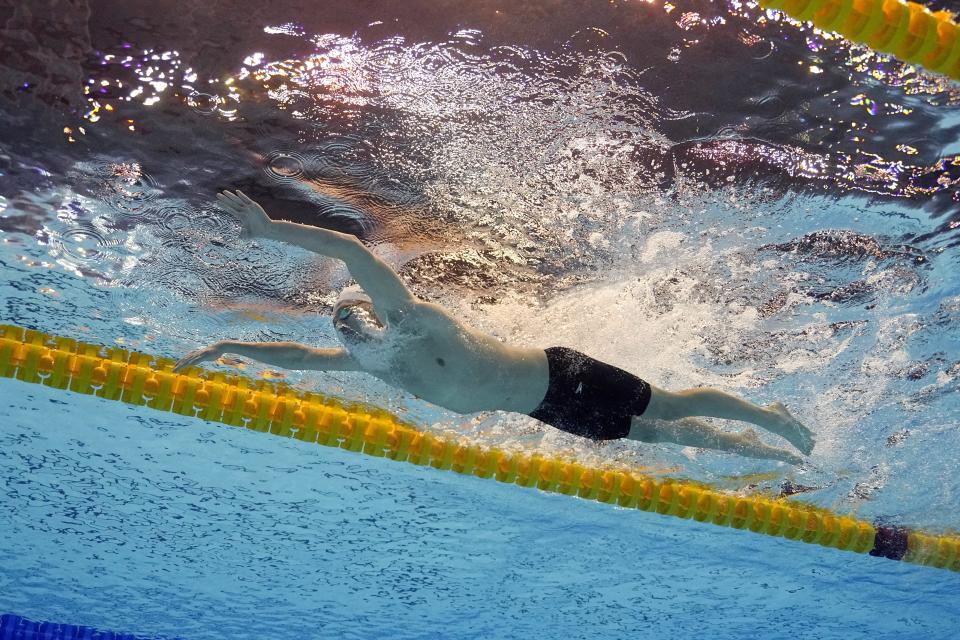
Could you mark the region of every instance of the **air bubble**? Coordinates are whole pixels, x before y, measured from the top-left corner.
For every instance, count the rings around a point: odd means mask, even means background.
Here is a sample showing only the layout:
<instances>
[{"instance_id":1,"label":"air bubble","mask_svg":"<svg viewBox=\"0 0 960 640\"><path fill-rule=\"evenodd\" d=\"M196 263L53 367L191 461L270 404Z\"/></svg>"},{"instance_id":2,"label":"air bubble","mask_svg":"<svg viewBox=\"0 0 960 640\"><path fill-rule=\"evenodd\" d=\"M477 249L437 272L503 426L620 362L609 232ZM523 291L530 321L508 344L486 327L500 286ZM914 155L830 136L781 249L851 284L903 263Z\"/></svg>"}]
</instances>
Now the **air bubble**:
<instances>
[{"instance_id":1,"label":"air bubble","mask_svg":"<svg viewBox=\"0 0 960 640\"><path fill-rule=\"evenodd\" d=\"M213 115L218 111L220 103L219 97L214 95L202 92L195 91L187 96L186 101L187 105L196 112L202 115Z\"/></svg>"},{"instance_id":2,"label":"air bubble","mask_svg":"<svg viewBox=\"0 0 960 640\"><path fill-rule=\"evenodd\" d=\"M152 202L160 192L160 187L157 181L136 162L107 162L96 165L94 171L100 177L104 190L102 198L112 209L126 218L141 219L147 215L152 206Z\"/></svg>"},{"instance_id":3,"label":"air bubble","mask_svg":"<svg viewBox=\"0 0 960 640\"><path fill-rule=\"evenodd\" d=\"M303 177L305 173L305 161L302 155L295 152L280 151L276 151L269 154L266 159L265 166L265 171L268 176L278 181L290 181L299 179Z\"/></svg>"},{"instance_id":4,"label":"air bubble","mask_svg":"<svg viewBox=\"0 0 960 640\"><path fill-rule=\"evenodd\" d=\"M189 228L190 226L190 213L187 209L171 206L163 208L157 212L160 227L167 231L177 233Z\"/></svg>"},{"instance_id":5,"label":"air bubble","mask_svg":"<svg viewBox=\"0 0 960 640\"><path fill-rule=\"evenodd\" d=\"M99 231L90 227L82 226L68 229L61 232L52 232L50 238L50 244L55 255L61 256L74 266L82 266L98 265L104 262L109 258L108 249L119 245L121 241L108 239Z\"/></svg>"},{"instance_id":6,"label":"air bubble","mask_svg":"<svg viewBox=\"0 0 960 640\"><path fill-rule=\"evenodd\" d=\"M154 232L163 246L182 249L189 245L195 245L202 246L214 238L221 238L228 235L236 235L230 230L234 225L233 217L215 210L192 209L184 206L171 205L159 209L156 213L156 228Z\"/></svg>"}]
</instances>

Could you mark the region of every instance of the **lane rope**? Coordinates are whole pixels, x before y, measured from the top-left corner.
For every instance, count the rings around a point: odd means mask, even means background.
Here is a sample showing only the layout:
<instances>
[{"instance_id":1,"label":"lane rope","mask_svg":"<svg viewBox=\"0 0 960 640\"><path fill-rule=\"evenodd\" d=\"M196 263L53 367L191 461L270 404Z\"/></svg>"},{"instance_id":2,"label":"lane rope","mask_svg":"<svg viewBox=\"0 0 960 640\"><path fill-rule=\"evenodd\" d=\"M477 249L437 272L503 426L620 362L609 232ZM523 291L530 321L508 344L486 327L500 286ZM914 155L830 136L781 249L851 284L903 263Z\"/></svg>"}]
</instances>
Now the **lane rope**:
<instances>
[{"instance_id":1,"label":"lane rope","mask_svg":"<svg viewBox=\"0 0 960 640\"><path fill-rule=\"evenodd\" d=\"M851 41L866 45L875 51L891 54L901 60L960 81L960 30L953 14L948 11L933 12L923 4L901 0L758 0L762 8L778 10L799 21L810 22L822 30L836 33Z\"/></svg>"},{"instance_id":2,"label":"lane rope","mask_svg":"<svg viewBox=\"0 0 960 640\"><path fill-rule=\"evenodd\" d=\"M930 534L894 526L879 526L815 506L760 496L735 496L705 484L653 476L630 470L590 466L558 457L488 448L420 430L385 411L266 381L193 367L173 374L174 360L119 348L100 346L13 325L0 325L0 377L131 404L356 452L547 491L722 526L960 572L960 537Z\"/></svg>"}]
</instances>

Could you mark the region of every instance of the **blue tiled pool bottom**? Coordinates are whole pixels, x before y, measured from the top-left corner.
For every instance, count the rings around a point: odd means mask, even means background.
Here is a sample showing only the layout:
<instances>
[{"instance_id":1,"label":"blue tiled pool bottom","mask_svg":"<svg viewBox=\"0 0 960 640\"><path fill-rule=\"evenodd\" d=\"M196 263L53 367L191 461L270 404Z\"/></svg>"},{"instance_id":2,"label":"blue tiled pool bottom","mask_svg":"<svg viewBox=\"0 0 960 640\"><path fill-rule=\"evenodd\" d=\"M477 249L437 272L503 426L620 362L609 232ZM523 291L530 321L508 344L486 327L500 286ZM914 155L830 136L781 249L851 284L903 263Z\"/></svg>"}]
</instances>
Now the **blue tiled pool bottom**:
<instances>
[{"instance_id":1,"label":"blue tiled pool bottom","mask_svg":"<svg viewBox=\"0 0 960 640\"><path fill-rule=\"evenodd\" d=\"M149 640L143 636L99 630L83 626L50 622L39 622L11 614L1 614L0 619L0 640Z\"/></svg>"}]
</instances>

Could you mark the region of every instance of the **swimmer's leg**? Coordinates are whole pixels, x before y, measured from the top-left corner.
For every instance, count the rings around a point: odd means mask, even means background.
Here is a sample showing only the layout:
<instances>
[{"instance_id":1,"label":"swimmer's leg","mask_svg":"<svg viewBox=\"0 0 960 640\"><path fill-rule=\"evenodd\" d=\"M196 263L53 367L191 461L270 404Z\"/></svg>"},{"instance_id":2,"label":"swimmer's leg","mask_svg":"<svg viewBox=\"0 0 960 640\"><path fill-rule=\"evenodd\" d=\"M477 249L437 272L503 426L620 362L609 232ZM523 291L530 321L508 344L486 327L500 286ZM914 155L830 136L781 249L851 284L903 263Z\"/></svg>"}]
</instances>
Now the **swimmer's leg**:
<instances>
[{"instance_id":1,"label":"swimmer's leg","mask_svg":"<svg viewBox=\"0 0 960 640\"><path fill-rule=\"evenodd\" d=\"M647 442L669 442L686 446L732 452L746 457L778 460L797 465L803 463L803 458L789 451L768 445L761 441L754 430L747 429L739 433L725 432L701 420L686 418L674 421L650 420L645 417L633 417L628 438Z\"/></svg>"},{"instance_id":2,"label":"swimmer's leg","mask_svg":"<svg viewBox=\"0 0 960 640\"><path fill-rule=\"evenodd\" d=\"M805 454L809 454L813 450L814 442L813 433L793 417L781 403L776 402L764 407L759 406L718 390L709 388L697 388L676 392L671 392L651 386L651 399L643 417L654 420L676 420L682 418L696 416L712 417L749 422L783 437Z\"/></svg>"}]
</instances>

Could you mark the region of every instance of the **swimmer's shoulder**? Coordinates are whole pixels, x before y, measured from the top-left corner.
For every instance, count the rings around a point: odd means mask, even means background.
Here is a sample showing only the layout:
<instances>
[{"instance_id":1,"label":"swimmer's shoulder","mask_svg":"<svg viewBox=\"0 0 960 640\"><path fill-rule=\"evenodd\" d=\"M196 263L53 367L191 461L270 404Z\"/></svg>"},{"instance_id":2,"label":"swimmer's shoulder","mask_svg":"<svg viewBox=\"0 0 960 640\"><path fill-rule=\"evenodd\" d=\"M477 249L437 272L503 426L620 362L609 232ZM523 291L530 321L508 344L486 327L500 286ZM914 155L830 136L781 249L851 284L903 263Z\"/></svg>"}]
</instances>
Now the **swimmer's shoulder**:
<instances>
[{"instance_id":1,"label":"swimmer's shoulder","mask_svg":"<svg viewBox=\"0 0 960 640\"><path fill-rule=\"evenodd\" d=\"M437 318L452 318L448 311L440 305L432 302L417 300L412 300L398 307L398 311L402 314L427 320Z\"/></svg>"},{"instance_id":2,"label":"swimmer's shoulder","mask_svg":"<svg viewBox=\"0 0 960 640\"><path fill-rule=\"evenodd\" d=\"M471 327L452 314L449 310L436 303L421 301L406 305L397 318L396 324L391 319L391 324L402 331L406 330L431 336L435 339L461 341L468 338L475 340L484 338L485 334Z\"/></svg>"},{"instance_id":3,"label":"swimmer's shoulder","mask_svg":"<svg viewBox=\"0 0 960 640\"><path fill-rule=\"evenodd\" d=\"M402 303L390 311L389 318L390 324L398 328L404 326L421 325L428 329L436 329L456 321L445 308L435 303L417 300Z\"/></svg>"}]
</instances>

